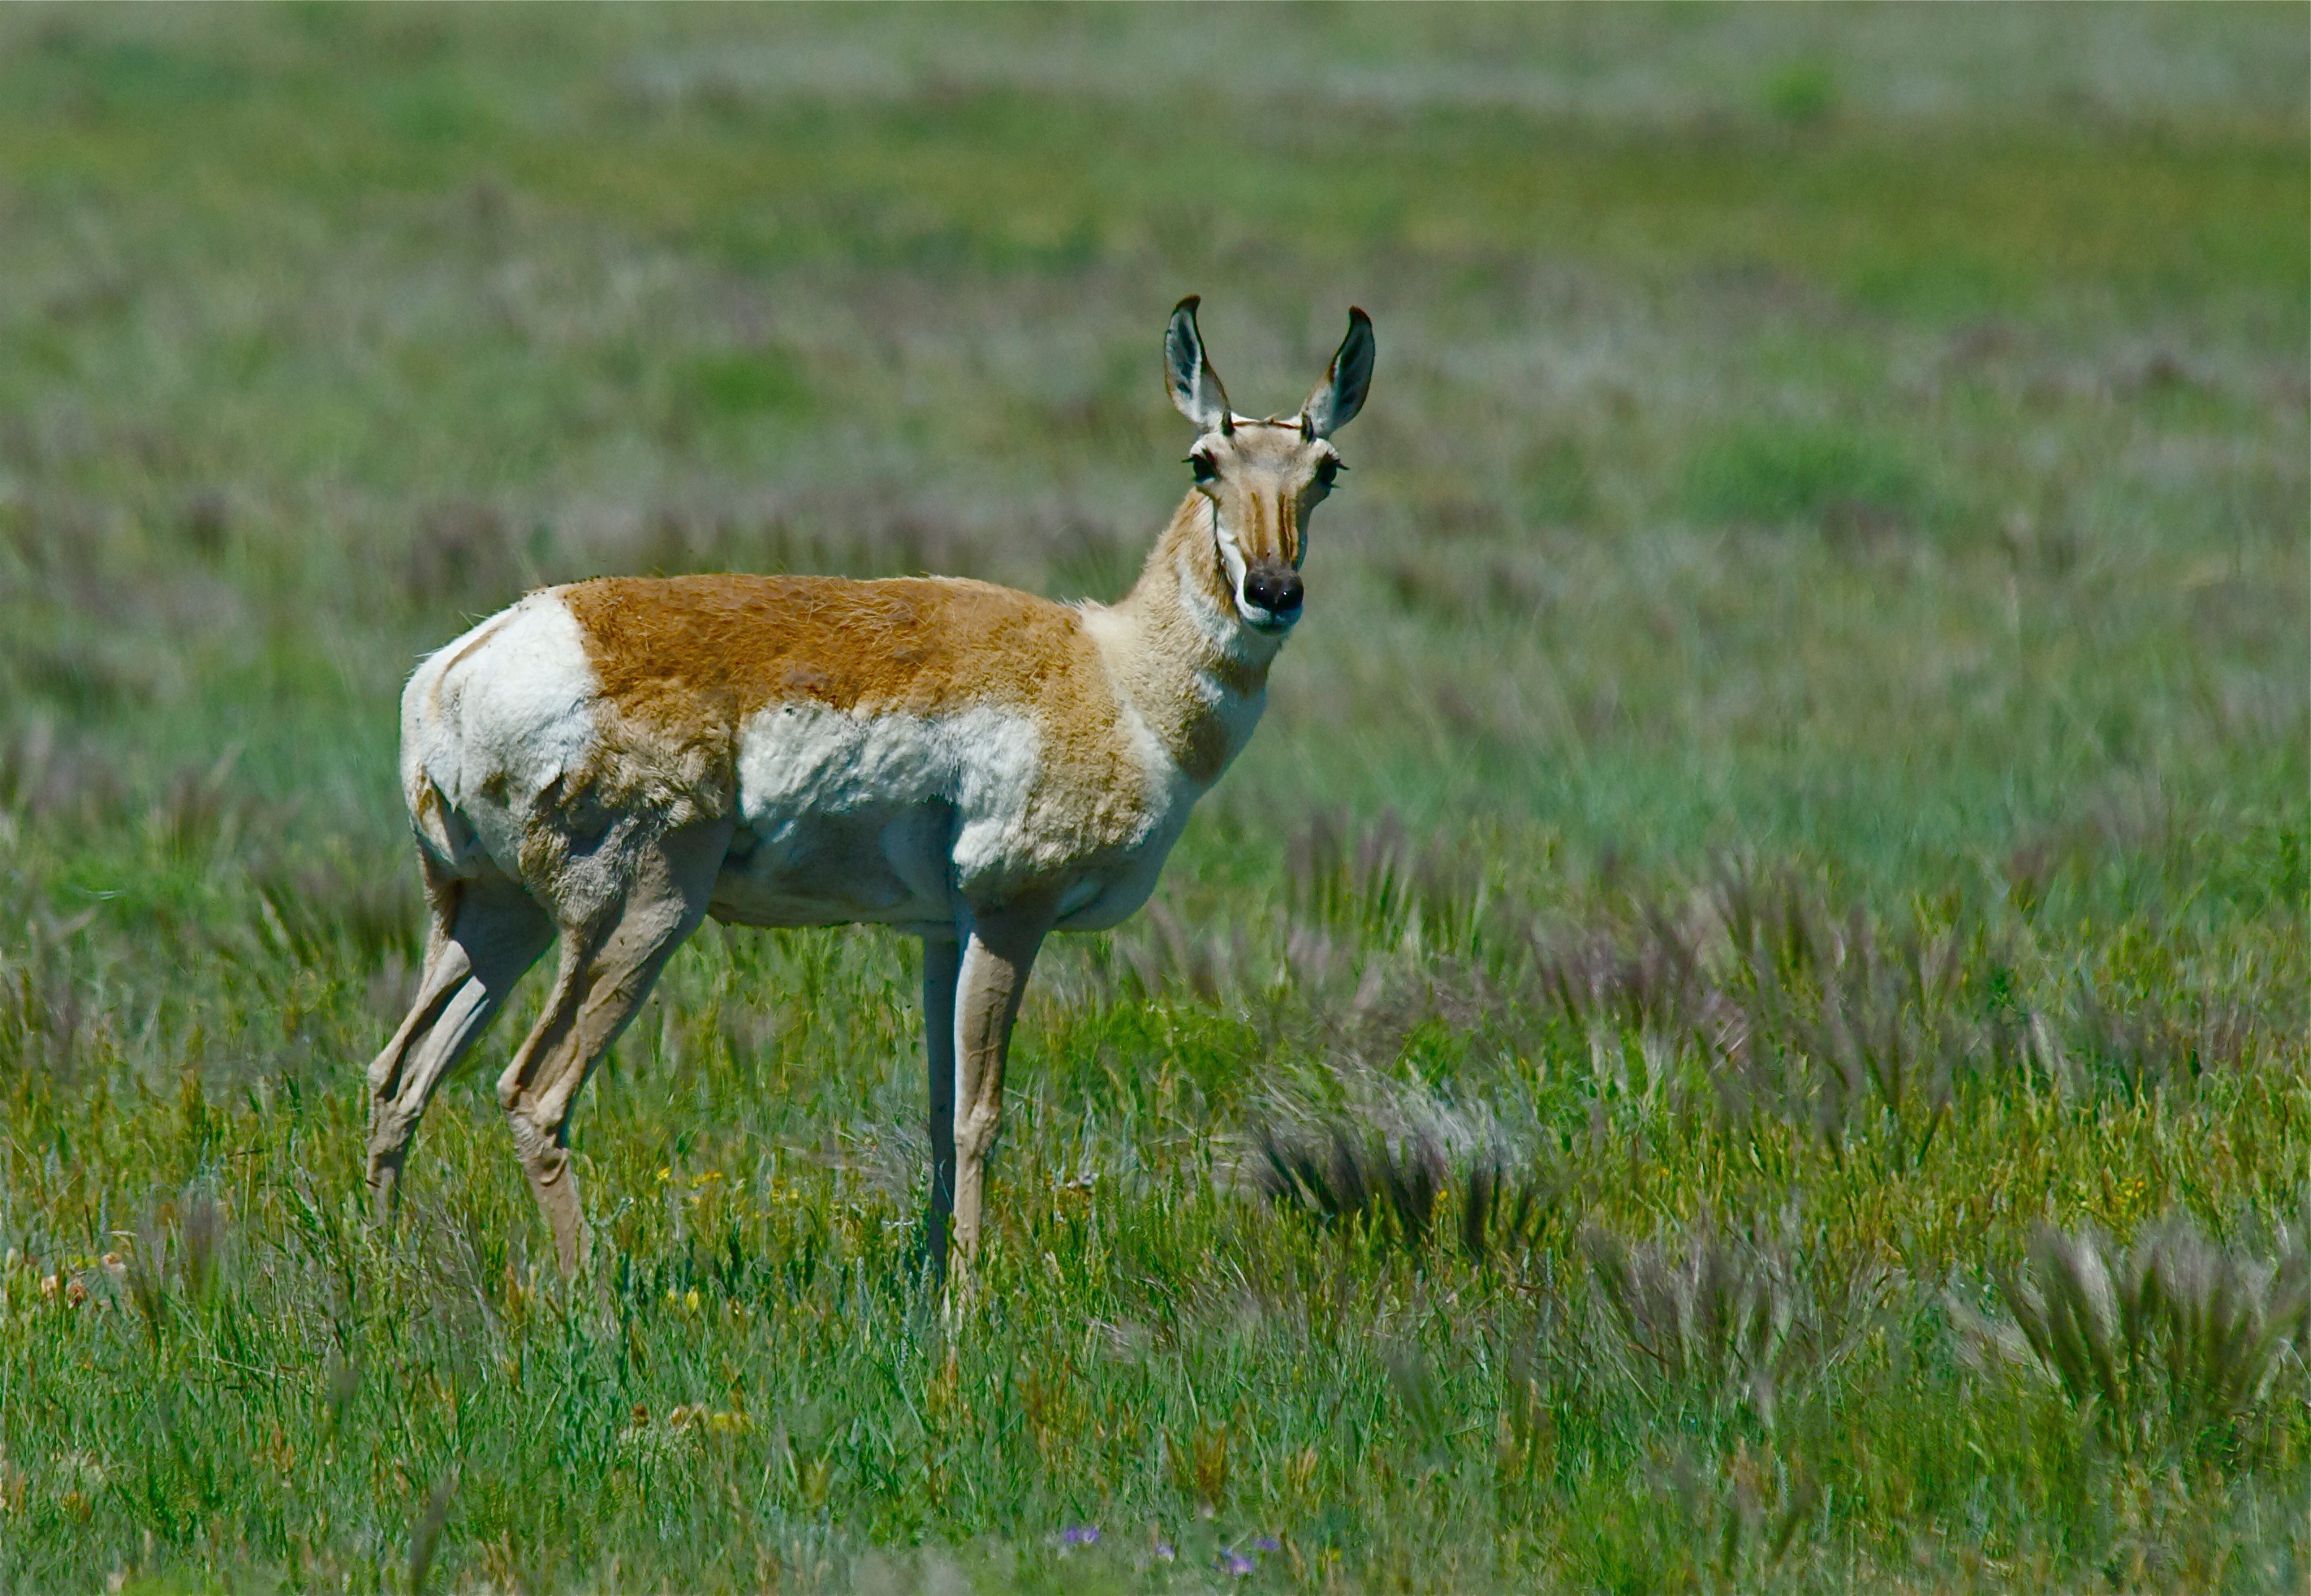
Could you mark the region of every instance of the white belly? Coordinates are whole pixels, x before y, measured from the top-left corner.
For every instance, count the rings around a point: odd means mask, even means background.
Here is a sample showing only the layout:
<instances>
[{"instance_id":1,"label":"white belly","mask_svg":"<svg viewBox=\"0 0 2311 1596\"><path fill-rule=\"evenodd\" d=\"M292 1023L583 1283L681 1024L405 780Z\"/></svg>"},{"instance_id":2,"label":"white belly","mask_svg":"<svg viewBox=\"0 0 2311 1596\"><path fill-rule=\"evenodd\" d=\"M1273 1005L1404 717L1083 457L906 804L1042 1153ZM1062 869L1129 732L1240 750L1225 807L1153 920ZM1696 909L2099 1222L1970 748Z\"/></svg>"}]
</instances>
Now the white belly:
<instances>
[{"instance_id":1,"label":"white belly","mask_svg":"<svg viewBox=\"0 0 2311 1596\"><path fill-rule=\"evenodd\" d=\"M819 924L861 920L909 924L953 923L960 899L976 882L1010 873L1033 855L1028 805L1039 771L1039 737L1033 722L1017 712L980 708L941 716L852 715L806 702L761 711L743 727L737 761L737 833L714 894L715 911L725 918L757 924Z\"/></svg>"}]
</instances>

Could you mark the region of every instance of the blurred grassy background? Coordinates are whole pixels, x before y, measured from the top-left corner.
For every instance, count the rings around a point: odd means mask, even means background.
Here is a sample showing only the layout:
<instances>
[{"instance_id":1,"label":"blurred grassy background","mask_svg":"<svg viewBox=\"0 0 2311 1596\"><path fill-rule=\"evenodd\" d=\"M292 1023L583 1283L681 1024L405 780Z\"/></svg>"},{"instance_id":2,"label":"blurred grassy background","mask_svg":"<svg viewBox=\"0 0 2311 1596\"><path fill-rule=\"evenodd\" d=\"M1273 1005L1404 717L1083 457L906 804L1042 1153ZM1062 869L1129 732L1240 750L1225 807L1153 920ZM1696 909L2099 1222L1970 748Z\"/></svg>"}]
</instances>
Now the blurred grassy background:
<instances>
[{"instance_id":1,"label":"blurred grassy background","mask_svg":"<svg viewBox=\"0 0 2311 1596\"><path fill-rule=\"evenodd\" d=\"M561 10L297 7L0 12L0 876L22 915L0 947L0 1229L13 1252L0 1342L0 1578L43 1585L124 1577L362 1585L401 1578L441 1479L440 1578L473 1583L1201 1581L1261 1531L1260 1580L1374 1584L2299 1581L2307 1438L2299 1402L2259 1395L2224 1435L2114 1442L2057 1372L2004 1384L1942 1304L2020 1258L2034 1218L2131 1235L2169 1209L2265 1258L2311 1172L2305 1050L2311 283L2303 18L2284 7ZM1022 1036L1000 1286L972 1335L943 1352L903 1266L921 1147L910 949L874 934L700 939L622 1051L577 1129L615 1286L591 1308L534 1291L540 1238L487 1096L488 1065L447 1093L417 1146L413 1243L390 1255L354 1225L359 1071L408 990L419 914L393 782L394 694L417 655L533 584L614 570L939 571L1112 597L1186 485L1156 357L1163 314L1188 291L1240 406L1295 402L1358 302L1375 317L1382 359L1260 736L1192 827L1148 918L1051 955ZM1779 1402L1623 1367L1644 1334L1575 1233L1676 1238L1711 1215L1787 1313L1867 1278L1866 1356ZM1466 1173L1497 1154L1554 1194L1510 1267L1401 1247L1402 1216L1312 1230L1213 1185L1251 1137L1346 1116ZM1069 1518L1108 1527L1095 1552L1051 1539Z\"/></svg>"}]
</instances>

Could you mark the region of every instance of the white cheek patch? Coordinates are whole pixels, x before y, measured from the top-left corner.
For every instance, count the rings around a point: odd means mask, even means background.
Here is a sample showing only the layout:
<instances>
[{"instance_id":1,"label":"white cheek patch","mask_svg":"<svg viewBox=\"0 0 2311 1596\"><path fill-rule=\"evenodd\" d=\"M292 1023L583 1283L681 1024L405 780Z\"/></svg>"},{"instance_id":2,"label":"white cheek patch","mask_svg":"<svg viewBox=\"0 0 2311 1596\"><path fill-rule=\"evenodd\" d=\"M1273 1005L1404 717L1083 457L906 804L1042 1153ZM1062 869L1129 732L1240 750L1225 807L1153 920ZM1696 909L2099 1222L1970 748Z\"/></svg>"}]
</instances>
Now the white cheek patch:
<instances>
[{"instance_id":1,"label":"white cheek patch","mask_svg":"<svg viewBox=\"0 0 2311 1596\"><path fill-rule=\"evenodd\" d=\"M1200 549L1185 544L1174 555L1174 575L1182 602L1203 635L1217 647L1226 650L1242 629L1229 612L1224 611L1208 597L1202 575L1204 556Z\"/></svg>"},{"instance_id":2,"label":"white cheek patch","mask_svg":"<svg viewBox=\"0 0 2311 1596\"><path fill-rule=\"evenodd\" d=\"M1238 542L1215 514L1215 522L1217 540L1234 597L1240 613L1249 612L1250 608L1244 596L1244 584L1248 571L1248 563Z\"/></svg>"},{"instance_id":3,"label":"white cheek patch","mask_svg":"<svg viewBox=\"0 0 2311 1596\"><path fill-rule=\"evenodd\" d=\"M1237 540L1215 513L1216 538L1226 572L1236 615L1243 622L1274 636L1297 622L1297 613L1283 618L1281 627L1278 626L1278 615L1248 599L1244 586L1248 573L1248 563Z\"/></svg>"},{"instance_id":4,"label":"white cheek patch","mask_svg":"<svg viewBox=\"0 0 2311 1596\"><path fill-rule=\"evenodd\" d=\"M1208 594L1209 555L1198 542L1184 542L1174 551L1173 563L1180 598L1200 632L1225 654L1241 655L1247 648L1261 657L1282 633L1270 613L1250 603L1243 593L1249 564L1237 540L1213 510L1211 527L1230 589L1228 602L1218 605Z\"/></svg>"}]
</instances>

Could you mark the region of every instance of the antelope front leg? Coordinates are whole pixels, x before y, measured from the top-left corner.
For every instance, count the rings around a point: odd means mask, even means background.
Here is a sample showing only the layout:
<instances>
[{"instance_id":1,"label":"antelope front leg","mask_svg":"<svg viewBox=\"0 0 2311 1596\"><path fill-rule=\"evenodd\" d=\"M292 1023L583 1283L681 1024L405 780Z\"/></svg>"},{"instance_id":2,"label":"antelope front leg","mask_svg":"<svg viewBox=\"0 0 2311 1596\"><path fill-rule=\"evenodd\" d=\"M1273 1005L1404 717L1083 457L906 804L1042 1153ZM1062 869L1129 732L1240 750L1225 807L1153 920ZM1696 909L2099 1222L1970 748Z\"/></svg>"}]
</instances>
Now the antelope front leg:
<instances>
[{"instance_id":1,"label":"antelope front leg","mask_svg":"<svg viewBox=\"0 0 2311 1596\"><path fill-rule=\"evenodd\" d=\"M986 1159L999 1124L1003 1076L1010 1037L1030 970L1051 917L1039 906L975 918L962 948L955 1006L955 1059L954 1139L955 1162L953 1222L954 1243L966 1281L981 1234Z\"/></svg>"},{"instance_id":2,"label":"antelope front leg","mask_svg":"<svg viewBox=\"0 0 2311 1596\"><path fill-rule=\"evenodd\" d=\"M956 994L962 955L962 944L952 936L925 936L923 946L923 1017L928 1072L931 1171L925 1237L925 1256L933 1279L943 1281L946 1274L955 1177Z\"/></svg>"}]
</instances>

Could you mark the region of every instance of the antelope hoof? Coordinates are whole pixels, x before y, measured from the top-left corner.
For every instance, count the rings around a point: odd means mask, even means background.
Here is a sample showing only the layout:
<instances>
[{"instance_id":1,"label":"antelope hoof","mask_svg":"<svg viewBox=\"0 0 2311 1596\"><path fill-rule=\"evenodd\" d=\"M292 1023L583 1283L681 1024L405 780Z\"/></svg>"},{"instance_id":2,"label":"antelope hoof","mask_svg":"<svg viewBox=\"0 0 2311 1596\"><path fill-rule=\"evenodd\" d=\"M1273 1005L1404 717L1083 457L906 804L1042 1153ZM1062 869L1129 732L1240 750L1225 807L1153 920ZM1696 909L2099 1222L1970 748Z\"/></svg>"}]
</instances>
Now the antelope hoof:
<instances>
[{"instance_id":1,"label":"antelope hoof","mask_svg":"<svg viewBox=\"0 0 2311 1596\"><path fill-rule=\"evenodd\" d=\"M367 1184L371 1196L374 1222L381 1227L390 1225L396 1217L402 1162L398 1158L386 1159L372 1158L367 1173Z\"/></svg>"}]
</instances>

